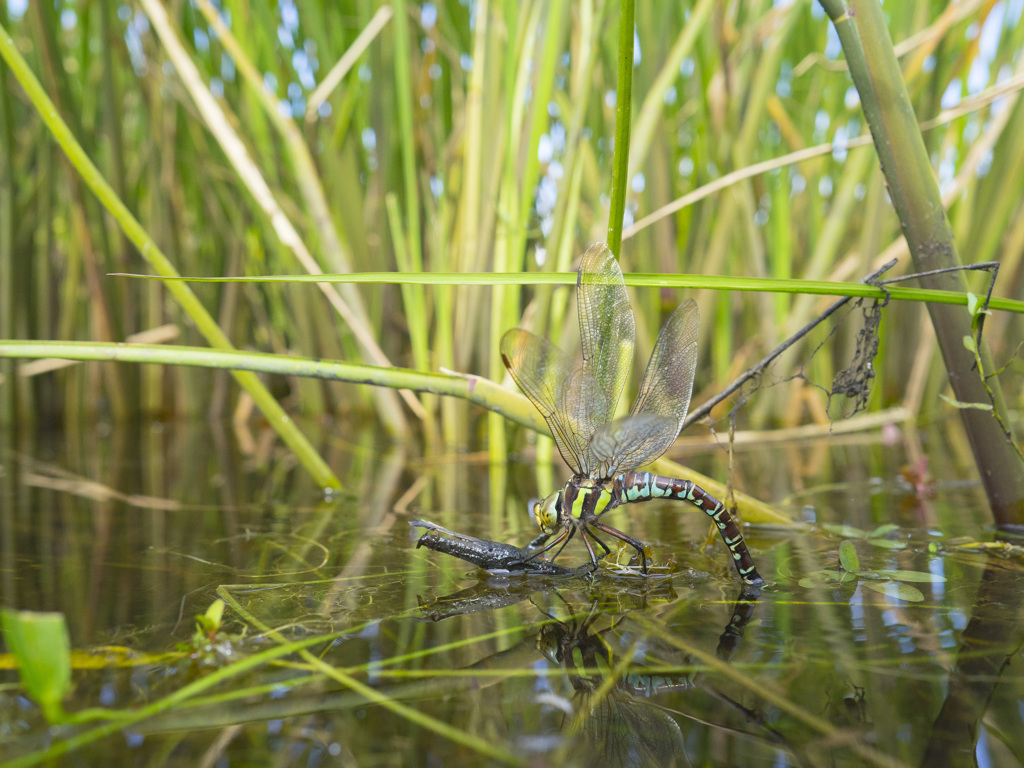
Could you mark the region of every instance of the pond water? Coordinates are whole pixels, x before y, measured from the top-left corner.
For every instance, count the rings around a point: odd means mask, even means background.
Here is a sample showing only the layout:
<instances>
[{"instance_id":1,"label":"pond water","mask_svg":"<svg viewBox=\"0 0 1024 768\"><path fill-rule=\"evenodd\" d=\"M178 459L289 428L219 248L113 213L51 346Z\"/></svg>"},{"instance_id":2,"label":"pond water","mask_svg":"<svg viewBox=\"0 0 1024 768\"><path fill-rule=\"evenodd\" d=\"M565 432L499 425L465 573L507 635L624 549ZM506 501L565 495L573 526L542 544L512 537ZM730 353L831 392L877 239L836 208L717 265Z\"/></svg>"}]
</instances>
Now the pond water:
<instances>
[{"instance_id":1,"label":"pond water","mask_svg":"<svg viewBox=\"0 0 1024 768\"><path fill-rule=\"evenodd\" d=\"M483 454L424 455L418 445L387 446L377 429L344 424L307 425L347 489L326 501L268 434L235 433L206 424L147 424L134 431L92 429L34 438L1 457L0 582L3 606L64 614L73 647L74 690L64 703L68 713L95 706L147 714L122 721L50 726L20 688L10 655L0 656L0 760L41 761L50 749L66 765L199 765L406 766L479 765L1008 766L1024 764L1024 564L1019 541L997 546L954 425L884 443L877 434L741 449L736 458L736 483L802 522L791 531L746 526L745 533L767 587L748 589L737 579L717 536L707 548L708 519L677 502L655 502L614 512L612 524L651 544L656 574L649 579L610 570L566 577L488 575L463 561L416 546L409 523L420 517L473 536L526 544L533 534L524 506L538 491L535 467L526 459L491 467ZM723 450L678 457L706 474L725 479L728 469ZM197 636L195 619L219 597L228 603L222 624ZM574 541L558 562L582 564L587 551ZM561 464L547 472L557 483L567 476ZM929 457L927 472L911 458L922 452Z\"/></svg>"}]
</instances>

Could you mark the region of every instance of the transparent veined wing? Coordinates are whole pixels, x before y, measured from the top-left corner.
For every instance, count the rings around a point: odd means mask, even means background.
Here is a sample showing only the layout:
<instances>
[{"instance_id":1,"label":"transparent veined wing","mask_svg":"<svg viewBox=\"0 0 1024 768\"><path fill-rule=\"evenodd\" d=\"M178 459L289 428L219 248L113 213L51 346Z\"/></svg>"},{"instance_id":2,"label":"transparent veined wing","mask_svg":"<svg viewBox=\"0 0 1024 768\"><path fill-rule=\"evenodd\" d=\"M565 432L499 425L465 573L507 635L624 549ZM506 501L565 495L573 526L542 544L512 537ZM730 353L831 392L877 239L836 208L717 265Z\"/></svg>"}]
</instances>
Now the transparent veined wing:
<instances>
[{"instance_id":1,"label":"transparent veined wing","mask_svg":"<svg viewBox=\"0 0 1024 768\"><path fill-rule=\"evenodd\" d=\"M673 418L655 414L626 415L613 421L593 435L588 452L592 459L590 477L602 480L610 478L619 473L637 468L659 456L670 447L679 431L679 426Z\"/></svg>"},{"instance_id":2,"label":"transparent veined wing","mask_svg":"<svg viewBox=\"0 0 1024 768\"><path fill-rule=\"evenodd\" d=\"M662 327L647 367L637 400L629 416L617 420L593 435L590 448L593 466L612 473L631 470L655 460L671 446L678 434L688 410L696 366L699 329L699 315L695 301L688 300L676 308Z\"/></svg>"},{"instance_id":3,"label":"transparent veined wing","mask_svg":"<svg viewBox=\"0 0 1024 768\"><path fill-rule=\"evenodd\" d=\"M580 429L588 439L611 421L615 408L627 380L634 352L635 332L634 318L620 267L610 250L604 243L595 243L588 248L581 261L577 279L577 298L581 343L583 379L595 381L603 395L601 398L580 403Z\"/></svg>"},{"instance_id":4,"label":"transparent veined wing","mask_svg":"<svg viewBox=\"0 0 1024 768\"><path fill-rule=\"evenodd\" d=\"M550 341L523 329L515 328L505 333L501 340L500 349L503 362L513 379L542 415L551 430L560 453L575 474L586 474L588 470L588 445L591 435L589 425L591 409L609 410L603 401L604 394L598 382L584 372L582 365L573 363L565 353Z\"/></svg>"}]
</instances>

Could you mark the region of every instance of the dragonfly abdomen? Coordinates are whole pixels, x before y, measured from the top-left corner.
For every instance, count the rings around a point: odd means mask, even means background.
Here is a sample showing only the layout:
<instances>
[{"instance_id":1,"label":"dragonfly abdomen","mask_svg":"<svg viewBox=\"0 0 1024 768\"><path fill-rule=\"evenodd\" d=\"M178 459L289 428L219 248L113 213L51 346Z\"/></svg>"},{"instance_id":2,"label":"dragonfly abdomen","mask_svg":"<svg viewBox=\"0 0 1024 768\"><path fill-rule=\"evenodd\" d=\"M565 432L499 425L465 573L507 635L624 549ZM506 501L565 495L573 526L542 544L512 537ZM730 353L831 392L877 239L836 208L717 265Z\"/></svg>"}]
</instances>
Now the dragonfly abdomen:
<instances>
[{"instance_id":1,"label":"dragonfly abdomen","mask_svg":"<svg viewBox=\"0 0 1024 768\"><path fill-rule=\"evenodd\" d=\"M701 509L713 520L732 556L736 567L741 577L750 584L762 584L763 580L758 573L754 562L747 548L741 532L722 502L712 496L691 481L657 475L649 472L634 472L622 473L613 480L612 497L618 504L635 503L661 498L681 500L686 501Z\"/></svg>"}]
</instances>

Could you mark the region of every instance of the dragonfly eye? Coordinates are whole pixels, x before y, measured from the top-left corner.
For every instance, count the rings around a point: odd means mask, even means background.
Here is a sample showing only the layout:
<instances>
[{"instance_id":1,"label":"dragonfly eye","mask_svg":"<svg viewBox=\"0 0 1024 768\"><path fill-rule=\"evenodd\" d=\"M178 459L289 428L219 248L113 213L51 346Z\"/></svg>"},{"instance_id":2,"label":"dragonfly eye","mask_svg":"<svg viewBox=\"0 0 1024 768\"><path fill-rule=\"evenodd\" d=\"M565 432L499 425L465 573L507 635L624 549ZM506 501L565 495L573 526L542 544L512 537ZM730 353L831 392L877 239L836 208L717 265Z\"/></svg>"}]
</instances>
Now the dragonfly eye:
<instances>
[{"instance_id":1,"label":"dragonfly eye","mask_svg":"<svg viewBox=\"0 0 1024 768\"><path fill-rule=\"evenodd\" d=\"M544 534L549 534L554 533L558 526L560 514L561 491L552 494L542 500L531 500L531 510L538 526Z\"/></svg>"}]
</instances>

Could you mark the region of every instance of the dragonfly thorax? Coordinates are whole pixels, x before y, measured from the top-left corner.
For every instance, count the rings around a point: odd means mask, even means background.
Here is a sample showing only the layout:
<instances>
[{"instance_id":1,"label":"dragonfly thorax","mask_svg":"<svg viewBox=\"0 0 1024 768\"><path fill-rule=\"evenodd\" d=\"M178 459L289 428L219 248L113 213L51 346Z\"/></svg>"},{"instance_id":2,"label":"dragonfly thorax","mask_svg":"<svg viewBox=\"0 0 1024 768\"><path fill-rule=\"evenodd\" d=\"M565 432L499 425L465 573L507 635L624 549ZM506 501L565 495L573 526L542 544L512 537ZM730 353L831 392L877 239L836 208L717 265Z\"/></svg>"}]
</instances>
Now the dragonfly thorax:
<instances>
[{"instance_id":1,"label":"dragonfly thorax","mask_svg":"<svg viewBox=\"0 0 1024 768\"><path fill-rule=\"evenodd\" d=\"M569 480L561 492L561 504L562 522L567 527L577 524L581 521L601 515L611 505L614 498L609 483L599 481L592 478L576 476Z\"/></svg>"},{"instance_id":2,"label":"dragonfly thorax","mask_svg":"<svg viewBox=\"0 0 1024 768\"><path fill-rule=\"evenodd\" d=\"M615 506L611 483L601 481L586 477L575 476L569 480L561 490L551 494L542 500L531 501L531 511L538 526L544 534L553 534L560 528L568 529L580 525L583 520L598 516L611 507Z\"/></svg>"}]
</instances>

